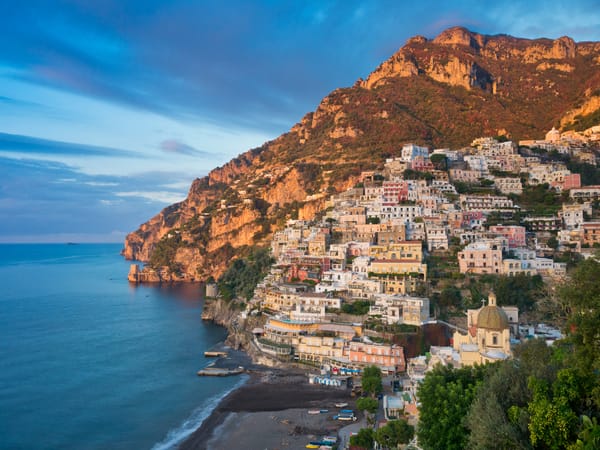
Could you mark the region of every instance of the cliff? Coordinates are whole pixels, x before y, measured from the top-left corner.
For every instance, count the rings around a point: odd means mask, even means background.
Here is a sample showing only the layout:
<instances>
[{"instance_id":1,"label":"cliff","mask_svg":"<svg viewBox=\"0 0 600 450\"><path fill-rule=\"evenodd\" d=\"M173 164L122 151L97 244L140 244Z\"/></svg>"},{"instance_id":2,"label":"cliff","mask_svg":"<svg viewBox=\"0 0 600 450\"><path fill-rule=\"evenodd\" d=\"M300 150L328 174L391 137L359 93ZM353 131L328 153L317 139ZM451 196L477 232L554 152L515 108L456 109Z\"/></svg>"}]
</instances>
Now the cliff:
<instances>
[{"instance_id":1,"label":"cliff","mask_svg":"<svg viewBox=\"0 0 600 450\"><path fill-rule=\"evenodd\" d=\"M290 217L311 218L323 205L329 195L352 186L362 171L376 168L388 157L396 155L403 144L409 142L430 146L459 147L467 145L474 137L507 134L516 139L540 138L553 126L563 125L576 115L594 113L600 97L600 42L577 43L567 37L529 40L503 35L487 36L461 28L450 28L432 40L419 36L412 38L364 80L359 80L351 87L334 90L322 100L314 112L309 112L286 133L260 147L244 153L192 183L186 200L168 207L127 236L123 253L126 258L148 262L147 274L137 276L142 281L156 271L163 280L203 280L210 276L218 277L232 257L243 254L252 246L267 245L271 234Z\"/></svg>"}]
</instances>

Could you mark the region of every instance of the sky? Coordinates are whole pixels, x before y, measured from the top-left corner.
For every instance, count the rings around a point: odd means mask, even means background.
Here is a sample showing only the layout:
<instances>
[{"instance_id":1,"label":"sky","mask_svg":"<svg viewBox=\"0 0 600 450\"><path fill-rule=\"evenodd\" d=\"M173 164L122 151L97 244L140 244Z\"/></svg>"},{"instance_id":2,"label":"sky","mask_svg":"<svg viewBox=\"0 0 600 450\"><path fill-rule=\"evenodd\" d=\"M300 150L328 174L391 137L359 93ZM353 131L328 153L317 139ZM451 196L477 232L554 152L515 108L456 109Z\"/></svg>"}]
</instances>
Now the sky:
<instances>
[{"instance_id":1,"label":"sky","mask_svg":"<svg viewBox=\"0 0 600 450\"><path fill-rule=\"evenodd\" d=\"M600 0L542 1L432 1L406 2L394 0L289 1L265 0L192 1L60 0L19 2L2 0L0 52L0 242L122 242L125 236L169 204L183 200L192 181L239 154L286 132L335 88L347 86L366 76L415 34L433 38L443 30L456 24L484 34L504 33L527 38L571 36L577 41L600 40Z\"/></svg>"}]
</instances>

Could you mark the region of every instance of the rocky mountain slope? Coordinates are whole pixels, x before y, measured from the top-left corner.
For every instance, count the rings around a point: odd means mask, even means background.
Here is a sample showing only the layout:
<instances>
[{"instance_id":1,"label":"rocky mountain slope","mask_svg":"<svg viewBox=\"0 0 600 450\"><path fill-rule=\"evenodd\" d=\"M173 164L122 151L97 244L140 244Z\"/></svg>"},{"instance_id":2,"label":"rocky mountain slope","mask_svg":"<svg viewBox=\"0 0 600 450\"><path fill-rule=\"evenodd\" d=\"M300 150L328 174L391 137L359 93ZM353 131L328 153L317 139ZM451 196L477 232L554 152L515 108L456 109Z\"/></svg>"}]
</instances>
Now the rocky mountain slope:
<instances>
[{"instance_id":1,"label":"rocky mountain slope","mask_svg":"<svg viewBox=\"0 0 600 450\"><path fill-rule=\"evenodd\" d=\"M541 138L552 126L564 126L578 114L593 114L600 106L600 42L577 43L569 38L527 40L504 35L488 36L474 33L462 28L450 28L431 40L419 36L409 39L405 45L364 80L358 80L353 87L337 89L324 98L315 111L307 114L288 132L258 148L245 152L202 178L193 181L186 200L168 207L126 237L123 253L126 258L147 262L155 271L142 280L200 280L219 275L233 256L243 254L250 246L266 244L271 233L291 217L310 218L322 207L327 196L352 186L361 172L382 165L385 158L395 155L404 143L411 142L437 147L463 147L476 137L504 134L515 139Z\"/></svg>"}]
</instances>

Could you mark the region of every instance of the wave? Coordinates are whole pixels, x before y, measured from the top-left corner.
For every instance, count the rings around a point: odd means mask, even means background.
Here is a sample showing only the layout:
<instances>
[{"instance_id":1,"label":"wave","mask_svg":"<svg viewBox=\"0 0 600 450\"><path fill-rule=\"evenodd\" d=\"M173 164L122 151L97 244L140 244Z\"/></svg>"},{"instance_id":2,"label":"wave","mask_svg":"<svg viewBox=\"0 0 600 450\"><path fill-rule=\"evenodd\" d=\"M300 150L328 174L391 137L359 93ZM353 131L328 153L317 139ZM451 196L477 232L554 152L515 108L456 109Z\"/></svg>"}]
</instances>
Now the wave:
<instances>
[{"instance_id":1,"label":"wave","mask_svg":"<svg viewBox=\"0 0 600 450\"><path fill-rule=\"evenodd\" d=\"M237 383L228 390L221 394L213 396L193 411L189 417L178 427L169 431L164 439L160 442L154 445L151 450L171 450L176 448L189 436L202 425L202 424L210 415L219 404L223 398L243 385L247 381L249 377L242 375Z\"/></svg>"}]
</instances>

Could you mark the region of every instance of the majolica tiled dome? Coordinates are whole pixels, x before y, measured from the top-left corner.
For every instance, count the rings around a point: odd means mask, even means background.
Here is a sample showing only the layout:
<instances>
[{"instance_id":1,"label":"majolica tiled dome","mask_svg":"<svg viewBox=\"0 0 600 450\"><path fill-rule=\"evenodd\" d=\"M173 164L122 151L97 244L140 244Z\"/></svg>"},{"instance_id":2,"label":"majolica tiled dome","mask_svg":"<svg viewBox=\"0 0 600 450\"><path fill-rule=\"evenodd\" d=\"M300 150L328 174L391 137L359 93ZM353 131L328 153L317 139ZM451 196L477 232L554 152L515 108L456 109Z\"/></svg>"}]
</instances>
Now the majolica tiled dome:
<instances>
[{"instance_id":1,"label":"majolica tiled dome","mask_svg":"<svg viewBox=\"0 0 600 450\"><path fill-rule=\"evenodd\" d=\"M507 315L501 308L496 305L496 295L490 292L489 299L489 304L481 309L477 318L477 327L480 328L500 331L509 328L509 323Z\"/></svg>"}]
</instances>

